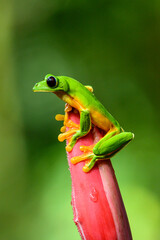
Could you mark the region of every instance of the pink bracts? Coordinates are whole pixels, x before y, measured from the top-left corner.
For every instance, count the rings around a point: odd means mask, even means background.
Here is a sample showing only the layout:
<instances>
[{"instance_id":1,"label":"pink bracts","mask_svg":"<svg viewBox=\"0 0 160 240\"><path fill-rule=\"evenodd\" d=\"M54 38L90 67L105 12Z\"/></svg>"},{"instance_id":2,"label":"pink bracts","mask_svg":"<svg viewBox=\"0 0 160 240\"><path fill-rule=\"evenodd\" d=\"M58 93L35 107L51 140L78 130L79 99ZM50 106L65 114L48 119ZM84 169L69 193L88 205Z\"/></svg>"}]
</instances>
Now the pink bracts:
<instances>
[{"instance_id":1,"label":"pink bracts","mask_svg":"<svg viewBox=\"0 0 160 240\"><path fill-rule=\"evenodd\" d=\"M71 164L70 160L71 158L82 154L79 148L82 145L91 145L97 142L103 135L103 134L98 128L94 127L86 137L79 139L71 152L67 153L68 157L68 161L71 174L72 182L72 204L74 215L74 221L76 225L83 240L131 240L132 238L130 229L126 213L120 192L113 168L110 160L99 161L93 169L89 173L85 173L81 170L84 165L84 162L81 162L75 165ZM79 115L70 111L69 117L74 123L79 123Z\"/></svg>"}]
</instances>

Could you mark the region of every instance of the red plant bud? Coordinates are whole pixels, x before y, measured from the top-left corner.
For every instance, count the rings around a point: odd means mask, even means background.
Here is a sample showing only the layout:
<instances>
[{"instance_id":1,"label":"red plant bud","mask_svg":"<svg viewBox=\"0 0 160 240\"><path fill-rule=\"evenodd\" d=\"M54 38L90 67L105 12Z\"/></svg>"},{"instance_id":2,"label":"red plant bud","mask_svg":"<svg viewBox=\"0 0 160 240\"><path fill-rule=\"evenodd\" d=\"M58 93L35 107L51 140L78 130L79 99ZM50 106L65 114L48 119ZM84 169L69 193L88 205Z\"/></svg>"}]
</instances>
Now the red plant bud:
<instances>
[{"instance_id":1,"label":"red plant bud","mask_svg":"<svg viewBox=\"0 0 160 240\"><path fill-rule=\"evenodd\" d=\"M84 137L79 139L70 153L67 153L68 157L68 161L71 174L72 184L72 204L74 215L74 221L76 225L83 240L131 240L132 238L130 229L126 213L120 192L113 168L110 160L104 160L98 161L91 171L87 173L83 172L82 168L86 162L81 162L74 165L70 162L71 158L83 154L80 150L81 145L89 146L97 142L104 134L101 130L94 126L91 131ZM69 115L69 119L78 124L79 122L79 114L70 111Z\"/></svg>"}]
</instances>

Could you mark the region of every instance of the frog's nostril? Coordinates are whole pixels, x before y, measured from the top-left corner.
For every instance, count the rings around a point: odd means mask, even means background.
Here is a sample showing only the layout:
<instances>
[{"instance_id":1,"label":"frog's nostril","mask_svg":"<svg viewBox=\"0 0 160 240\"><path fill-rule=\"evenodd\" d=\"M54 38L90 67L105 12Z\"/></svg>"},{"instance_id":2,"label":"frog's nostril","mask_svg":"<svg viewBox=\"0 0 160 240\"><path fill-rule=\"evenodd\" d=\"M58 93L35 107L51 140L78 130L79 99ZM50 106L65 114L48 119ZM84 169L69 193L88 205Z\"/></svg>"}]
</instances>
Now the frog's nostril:
<instances>
[{"instance_id":1,"label":"frog's nostril","mask_svg":"<svg viewBox=\"0 0 160 240\"><path fill-rule=\"evenodd\" d=\"M37 82L35 86L38 86L38 84Z\"/></svg>"}]
</instances>

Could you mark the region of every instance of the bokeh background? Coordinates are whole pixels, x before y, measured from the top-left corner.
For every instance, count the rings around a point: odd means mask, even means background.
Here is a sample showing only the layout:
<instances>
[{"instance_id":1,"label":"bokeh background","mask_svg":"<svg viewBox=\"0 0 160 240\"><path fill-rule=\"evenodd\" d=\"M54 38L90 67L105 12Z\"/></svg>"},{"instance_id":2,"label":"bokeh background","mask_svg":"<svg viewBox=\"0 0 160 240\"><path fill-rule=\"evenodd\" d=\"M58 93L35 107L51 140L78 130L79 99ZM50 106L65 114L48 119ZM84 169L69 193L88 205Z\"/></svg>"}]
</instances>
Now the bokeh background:
<instances>
[{"instance_id":1,"label":"bokeh background","mask_svg":"<svg viewBox=\"0 0 160 240\"><path fill-rule=\"evenodd\" d=\"M159 233L160 212L159 143L159 126L160 118L159 111L160 47L160 1L137 0L133 1L87 0L30 0L26 1L14 0L0 0L0 135L0 239L7 240L60 240L81 239L73 222L73 215L71 205L71 181L64 147L66 143L59 143L57 137L61 124L55 121L54 116L58 113L63 113L64 105L55 95L46 93L36 94L32 92L32 88L35 83L42 80L47 73L52 73L56 75L65 75L73 77L87 85L92 85L96 96L122 125L124 129L135 133L135 140L116 156L112 160L130 222L133 238L137 240L160 240Z\"/></svg>"}]
</instances>

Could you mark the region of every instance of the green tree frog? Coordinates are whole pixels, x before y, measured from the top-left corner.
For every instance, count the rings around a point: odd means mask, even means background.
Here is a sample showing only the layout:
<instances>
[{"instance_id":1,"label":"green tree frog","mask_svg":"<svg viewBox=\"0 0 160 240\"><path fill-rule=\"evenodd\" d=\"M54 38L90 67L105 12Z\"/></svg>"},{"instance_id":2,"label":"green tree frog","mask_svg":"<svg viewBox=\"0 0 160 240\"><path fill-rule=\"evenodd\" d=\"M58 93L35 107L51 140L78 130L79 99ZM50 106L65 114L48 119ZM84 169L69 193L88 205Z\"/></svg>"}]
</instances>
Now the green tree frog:
<instances>
[{"instance_id":1,"label":"green tree frog","mask_svg":"<svg viewBox=\"0 0 160 240\"><path fill-rule=\"evenodd\" d=\"M84 86L78 81L72 78L64 76L55 76L51 74L47 74L44 80L38 83L37 82L33 88L33 92L50 92L54 93L61 99L66 103L65 111L65 115L60 114L56 115L56 120L60 121L64 121L64 125L61 129L61 133L58 137L59 141L63 141L66 139L68 140L68 144L65 149L70 152L78 139L88 134L92 127L92 124L103 130L105 133L104 137L99 140L95 145L89 146L81 146L80 149L83 153L82 155L71 158L71 163L75 164L81 161L87 160L87 161L83 168L83 172L89 172L94 166L97 161L103 159L109 159L112 157L134 138L134 134L130 132L125 132L120 125L115 119L105 108L98 100L93 93L93 90L91 86ZM68 119L68 112L72 110L72 108L77 109L80 115L80 124L76 124ZM70 127L70 130L66 131L66 127Z\"/></svg>"}]
</instances>

